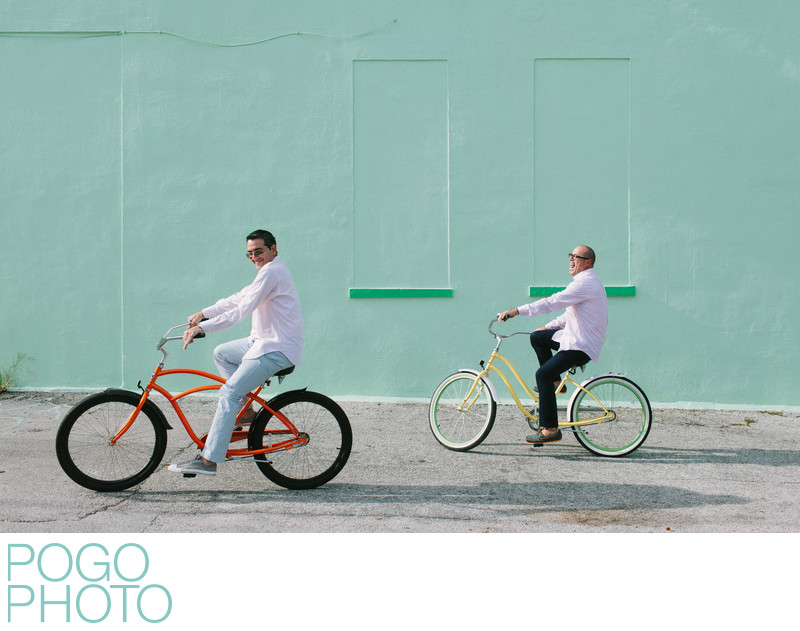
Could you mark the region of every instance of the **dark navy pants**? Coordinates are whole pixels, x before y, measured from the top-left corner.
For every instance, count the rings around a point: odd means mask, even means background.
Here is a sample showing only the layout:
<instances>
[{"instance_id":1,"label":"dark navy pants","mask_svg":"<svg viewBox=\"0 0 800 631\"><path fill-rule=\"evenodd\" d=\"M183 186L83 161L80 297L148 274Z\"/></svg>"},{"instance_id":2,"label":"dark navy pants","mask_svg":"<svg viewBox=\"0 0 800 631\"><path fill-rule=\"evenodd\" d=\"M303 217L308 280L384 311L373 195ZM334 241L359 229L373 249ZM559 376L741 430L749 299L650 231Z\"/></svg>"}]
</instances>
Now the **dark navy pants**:
<instances>
[{"instance_id":1,"label":"dark navy pants","mask_svg":"<svg viewBox=\"0 0 800 631\"><path fill-rule=\"evenodd\" d=\"M539 394L539 426L545 428L556 428L558 424L555 386L554 382L560 381L562 374L571 368L588 363L591 359L585 352L578 350L571 350L559 351L560 344L552 339L557 330L539 330L532 332L530 338L531 344L537 355L540 366L536 373L536 381ZM553 351L557 351L553 356Z\"/></svg>"}]
</instances>

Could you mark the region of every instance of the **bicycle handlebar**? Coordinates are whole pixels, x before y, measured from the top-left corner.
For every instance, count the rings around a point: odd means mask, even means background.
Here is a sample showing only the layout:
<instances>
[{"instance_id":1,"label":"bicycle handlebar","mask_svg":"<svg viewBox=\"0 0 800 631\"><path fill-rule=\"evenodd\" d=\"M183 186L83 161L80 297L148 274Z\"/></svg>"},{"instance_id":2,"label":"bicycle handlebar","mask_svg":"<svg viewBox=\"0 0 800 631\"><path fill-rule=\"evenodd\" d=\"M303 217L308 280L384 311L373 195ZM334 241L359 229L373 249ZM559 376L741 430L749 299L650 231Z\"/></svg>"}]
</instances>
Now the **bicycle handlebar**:
<instances>
[{"instance_id":1,"label":"bicycle handlebar","mask_svg":"<svg viewBox=\"0 0 800 631\"><path fill-rule=\"evenodd\" d=\"M188 321L171 327L164 333L161 339L156 348L161 351L163 346L167 341L178 340L183 340L183 335L169 337L169 334L174 330L178 328L184 327L188 327ZM193 338L196 339L202 338L206 336L205 332L202 332Z\"/></svg>"},{"instance_id":2,"label":"bicycle handlebar","mask_svg":"<svg viewBox=\"0 0 800 631\"><path fill-rule=\"evenodd\" d=\"M531 332L519 331L504 335L502 335L493 331L492 328L495 323L497 323L497 317L490 322L489 326L489 330L490 334L494 336L497 339L503 339L517 335L521 334L530 336Z\"/></svg>"}]
</instances>

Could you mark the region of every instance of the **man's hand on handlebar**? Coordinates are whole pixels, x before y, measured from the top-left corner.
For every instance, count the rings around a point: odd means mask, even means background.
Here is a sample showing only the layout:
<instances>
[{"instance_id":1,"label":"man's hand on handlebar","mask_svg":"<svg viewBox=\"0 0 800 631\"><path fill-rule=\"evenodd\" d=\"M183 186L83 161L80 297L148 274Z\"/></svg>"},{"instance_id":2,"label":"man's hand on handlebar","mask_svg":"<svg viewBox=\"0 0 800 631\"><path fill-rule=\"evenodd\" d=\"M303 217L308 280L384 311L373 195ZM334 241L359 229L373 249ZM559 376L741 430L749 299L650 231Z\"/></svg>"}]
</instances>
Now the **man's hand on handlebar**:
<instances>
[{"instance_id":1,"label":"man's hand on handlebar","mask_svg":"<svg viewBox=\"0 0 800 631\"><path fill-rule=\"evenodd\" d=\"M183 334L184 345L183 347L185 351L190 343L191 344L195 337L201 337L205 335L203 329L196 325L188 327Z\"/></svg>"},{"instance_id":2,"label":"man's hand on handlebar","mask_svg":"<svg viewBox=\"0 0 800 631\"><path fill-rule=\"evenodd\" d=\"M190 328L198 325L202 320L206 319L202 311L196 312L198 313L193 314L188 317L188 324Z\"/></svg>"},{"instance_id":3,"label":"man's hand on handlebar","mask_svg":"<svg viewBox=\"0 0 800 631\"><path fill-rule=\"evenodd\" d=\"M498 314L498 322L503 322L520 314L516 308L514 309L507 310L503 312Z\"/></svg>"}]
</instances>

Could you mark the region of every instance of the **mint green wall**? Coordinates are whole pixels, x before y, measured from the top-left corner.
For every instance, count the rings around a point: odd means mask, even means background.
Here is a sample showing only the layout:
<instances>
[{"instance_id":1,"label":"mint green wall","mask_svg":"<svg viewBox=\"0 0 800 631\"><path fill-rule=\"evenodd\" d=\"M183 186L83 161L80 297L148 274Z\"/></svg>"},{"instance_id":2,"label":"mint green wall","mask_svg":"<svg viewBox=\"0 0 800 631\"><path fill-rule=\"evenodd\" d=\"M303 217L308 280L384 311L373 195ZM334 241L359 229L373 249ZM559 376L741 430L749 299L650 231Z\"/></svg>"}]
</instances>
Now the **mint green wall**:
<instances>
[{"instance_id":1,"label":"mint green wall","mask_svg":"<svg viewBox=\"0 0 800 631\"><path fill-rule=\"evenodd\" d=\"M611 321L601 363L589 371L624 370L645 388L653 402L796 406L798 284L792 273L800 194L800 4L789 2L503 1L243 1L231 4L185 1L23 3L0 0L0 251L2 255L0 365L21 351L35 358L22 385L31 388L131 386L148 377L159 356L153 348L163 329L249 282L255 269L244 259L244 236L257 226L273 230L300 292L307 324L306 361L284 386L307 386L339 396L428 397L443 375L486 358L493 344L485 328L496 311L530 301L530 287L567 284L567 251L584 242L598 251L598 272L608 285L635 287L635 296L610 298ZM212 370L212 344L248 333L244 324L180 351L175 346L170 363ZM436 289L444 298L353 298L350 289ZM508 355L531 375L536 361L523 338L507 342ZM536 328L547 319L507 324L505 329Z\"/></svg>"}]
</instances>

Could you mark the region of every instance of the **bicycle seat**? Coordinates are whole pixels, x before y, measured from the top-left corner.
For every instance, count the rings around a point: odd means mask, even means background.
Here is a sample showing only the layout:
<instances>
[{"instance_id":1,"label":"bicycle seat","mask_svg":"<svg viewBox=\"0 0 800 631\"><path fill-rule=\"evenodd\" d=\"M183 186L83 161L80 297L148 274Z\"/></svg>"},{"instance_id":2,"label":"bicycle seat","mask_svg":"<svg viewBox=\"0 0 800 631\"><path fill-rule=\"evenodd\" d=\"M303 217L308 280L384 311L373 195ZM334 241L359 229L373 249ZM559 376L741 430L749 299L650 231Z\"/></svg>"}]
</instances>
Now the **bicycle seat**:
<instances>
[{"instance_id":1,"label":"bicycle seat","mask_svg":"<svg viewBox=\"0 0 800 631\"><path fill-rule=\"evenodd\" d=\"M281 370L276 373L265 382L268 387L271 379L277 377L279 381L279 384L281 384L285 377L292 373L295 369L295 366L291 366Z\"/></svg>"}]
</instances>

